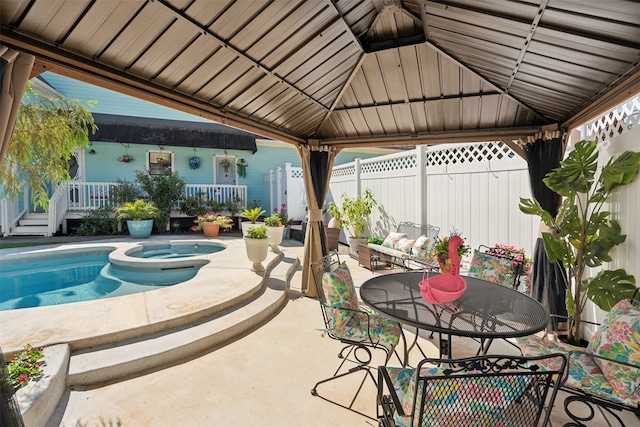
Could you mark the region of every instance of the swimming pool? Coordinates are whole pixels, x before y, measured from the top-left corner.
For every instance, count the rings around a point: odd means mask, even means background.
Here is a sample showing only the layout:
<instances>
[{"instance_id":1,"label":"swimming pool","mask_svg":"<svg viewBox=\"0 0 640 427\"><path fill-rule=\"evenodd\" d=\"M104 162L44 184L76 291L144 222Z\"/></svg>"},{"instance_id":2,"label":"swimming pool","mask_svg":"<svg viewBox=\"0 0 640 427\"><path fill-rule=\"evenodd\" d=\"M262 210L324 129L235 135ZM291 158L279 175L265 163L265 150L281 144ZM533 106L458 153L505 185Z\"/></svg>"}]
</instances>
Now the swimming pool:
<instances>
[{"instance_id":1,"label":"swimming pool","mask_svg":"<svg viewBox=\"0 0 640 427\"><path fill-rule=\"evenodd\" d=\"M188 281L195 276L200 268L209 262L206 256L223 250L224 246L211 242L153 243L137 244L123 248L103 247L50 250L3 256L0 262L0 310L8 310L71 303L119 296L148 291Z\"/></svg>"}]
</instances>

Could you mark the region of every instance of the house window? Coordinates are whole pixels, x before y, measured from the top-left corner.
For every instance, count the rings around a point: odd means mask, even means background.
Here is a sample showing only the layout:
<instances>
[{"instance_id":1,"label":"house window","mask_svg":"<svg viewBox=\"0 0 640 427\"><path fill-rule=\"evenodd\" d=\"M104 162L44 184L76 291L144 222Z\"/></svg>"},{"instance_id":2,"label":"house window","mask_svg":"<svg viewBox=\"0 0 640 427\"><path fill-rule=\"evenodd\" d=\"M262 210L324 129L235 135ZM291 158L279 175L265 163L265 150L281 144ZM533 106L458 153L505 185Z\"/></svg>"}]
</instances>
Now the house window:
<instances>
[{"instance_id":1,"label":"house window","mask_svg":"<svg viewBox=\"0 0 640 427\"><path fill-rule=\"evenodd\" d=\"M148 168L151 174L156 174L161 173L166 170L173 171L173 153L166 151L147 151L147 160Z\"/></svg>"}]
</instances>

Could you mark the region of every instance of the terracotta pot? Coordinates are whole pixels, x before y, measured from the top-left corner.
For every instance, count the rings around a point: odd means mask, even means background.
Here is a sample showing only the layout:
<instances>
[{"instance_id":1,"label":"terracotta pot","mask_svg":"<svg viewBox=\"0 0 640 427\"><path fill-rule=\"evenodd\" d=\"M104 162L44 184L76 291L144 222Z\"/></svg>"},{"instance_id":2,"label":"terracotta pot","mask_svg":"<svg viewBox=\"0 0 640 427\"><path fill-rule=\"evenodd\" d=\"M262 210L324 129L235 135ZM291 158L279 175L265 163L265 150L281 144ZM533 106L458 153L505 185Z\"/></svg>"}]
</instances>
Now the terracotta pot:
<instances>
[{"instance_id":1,"label":"terracotta pot","mask_svg":"<svg viewBox=\"0 0 640 427\"><path fill-rule=\"evenodd\" d=\"M219 233L220 225L220 224L212 222L203 222L201 225L205 237L217 237Z\"/></svg>"}]
</instances>

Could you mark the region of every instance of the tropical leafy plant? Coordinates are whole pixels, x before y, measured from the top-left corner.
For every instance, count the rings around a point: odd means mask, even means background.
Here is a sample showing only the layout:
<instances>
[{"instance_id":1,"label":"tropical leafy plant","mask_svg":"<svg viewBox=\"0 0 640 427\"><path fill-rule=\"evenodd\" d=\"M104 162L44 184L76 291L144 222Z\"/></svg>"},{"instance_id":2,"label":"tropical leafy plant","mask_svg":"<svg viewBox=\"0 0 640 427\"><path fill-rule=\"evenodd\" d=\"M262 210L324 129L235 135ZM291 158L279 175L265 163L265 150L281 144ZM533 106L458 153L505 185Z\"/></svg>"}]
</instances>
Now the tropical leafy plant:
<instances>
[{"instance_id":1,"label":"tropical leafy plant","mask_svg":"<svg viewBox=\"0 0 640 427\"><path fill-rule=\"evenodd\" d=\"M370 189L366 189L363 195L359 195L355 197L349 197L345 194L342 195L342 206L338 207L336 203L332 202L329 204L328 211L336 220L338 228L346 228L352 238L362 238L366 228L366 222L373 209L377 204Z\"/></svg>"},{"instance_id":2,"label":"tropical leafy plant","mask_svg":"<svg viewBox=\"0 0 640 427\"><path fill-rule=\"evenodd\" d=\"M0 182L6 195L14 196L21 192L24 183L30 188L31 200L33 204L47 211L49 207L49 194L50 184L69 181L68 162L72 158L75 149L86 147L89 141L89 134L93 134L97 129L92 115L87 106L94 106L97 102L91 101L85 106L76 100L61 98L39 98L29 82L23 102L20 107L10 145L4 158L0 160Z\"/></svg>"},{"instance_id":3,"label":"tropical leafy plant","mask_svg":"<svg viewBox=\"0 0 640 427\"><path fill-rule=\"evenodd\" d=\"M150 199L160 211L156 224L158 232L163 233L166 231L169 220L173 202L181 199L184 191L185 184L185 180L178 172L174 172L169 169L165 169L152 173L149 171L135 171L136 177L142 188L149 196Z\"/></svg>"},{"instance_id":4,"label":"tropical leafy plant","mask_svg":"<svg viewBox=\"0 0 640 427\"><path fill-rule=\"evenodd\" d=\"M256 223L260 216L265 213L265 210L258 206L257 207L250 209L246 209L241 213L241 217L247 219L252 223Z\"/></svg>"},{"instance_id":5,"label":"tropical leafy plant","mask_svg":"<svg viewBox=\"0 0 640 427\"><path fill-rule=\"evenodd\" d=\"M588 299L607 312L620 300L631 297L635 287L635 278L622 269L612 270L602 270L592 277L584 278L587 267L599 267L605 262L612 261L609 251L626 239L617 220L611 218L611 212L604 210L605 203L616 188L631 183L639 171L640 153L627 151L614 158L610 158L597 176L598 153L595 141L580 141L559 167L547 174L543 181L547 187L564 197L563 201L555 218L534 199L520 199L520 211L540 216L543 222L555 232L542 232L544 247L550 262L561 264L568 272L567 294L566 305L569 316L569 341L579 342L581 337L579 321Z\"/></svg>"},{"instance_id":6,"label":"tropical leafy plant","mask_svg":"<svg viewBox=\"0 0 640 427\"><path fill-rule=\"evenodd\" d=\"M113 209L108 206L102 206L97 209L90 211L83 215L82 222L75 230L76 234L84 236L92 236L100 234L105 234L109 235L118 233L117 226L118 228L118 221L113 215Z\"/></svg>"},{"instance_id":7,"label":"tropical leafy plant","mask_svg":"<svg viewBox=\"0 0 640 427\"><path fill-rule=\"evenodd\" d=\"M116 181L116 185L109 187L109 202L111 206L120 206L127 202L132 202L136 200L141 195L138 186L134 183L130 182L125 179L118 178Z\"/></svg>"},{"instance_id":8,"label":"tropical leafy plant","mask_svg":"<svg viewBox=\"0 0 640 427\"><path fill-rule=\"evenodd\" d=\"M146 220L158 218L160 214L159 209L154 204L143 199L139 199L134 202L127 202L115 209L118 215L118 219L126 219L136 221Z\"/></svg>"},{"instance_id":9,"label":"tropical leafy plant","mask_svg":"<svg viewBox=\"0 0 640 427\"><path fill-rule=\"evenodd\" d=\"M250 227L248 228L245 236L246 238L255 239L265 239L269 236L267 236L268 229L263 225L259 225L261 226Z\"/></svg>"},{"instance_id":10,"label":"tropical leafy plant","mask_svg":"<svg viewBox=\"0 0 640 427\"><path fill-rule=\"evenodd\" d=\"M42 367L46 363L41 359L44 359L44 355L42 352L43 348L33 348L31 344L27 344L24 349L17 353L12 357L8 361L9 380L14 389L17 390L27 385L29 381L36 379L42 376Z\"/></svg>"}]
</instances>

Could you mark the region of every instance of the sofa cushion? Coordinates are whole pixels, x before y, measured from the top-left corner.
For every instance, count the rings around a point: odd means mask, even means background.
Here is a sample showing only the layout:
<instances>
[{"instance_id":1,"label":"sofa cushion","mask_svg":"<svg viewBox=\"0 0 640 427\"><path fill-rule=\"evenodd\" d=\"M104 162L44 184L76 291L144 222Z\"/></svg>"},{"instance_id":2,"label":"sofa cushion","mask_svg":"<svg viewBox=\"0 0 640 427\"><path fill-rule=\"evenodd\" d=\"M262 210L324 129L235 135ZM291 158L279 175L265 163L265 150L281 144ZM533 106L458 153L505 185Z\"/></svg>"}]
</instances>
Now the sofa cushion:
<instances>
[{"instance_id":1,"label":"sofa cushion","mask_svg":"<svg viewBox=\"0 0 640 427\"><path fill-rule=\"evenodd\" d=\"M630 300L625 299L617 303L606 315L601 326L593 337L587 349L591 353L626 363L634 364L640 366L640 309L632 304ZM640 393L640 368L634 368L622 365L599 358L595 359L603 373L618 395L624 398Z\"/></svg>"},{"instance_id":2,"label":"sofa cushion","mask_svg":"<svg viewBox=\"0 0 640 427\"><path fill-rule=\"evenodd\" d=\"M411 254L411 250L415 242L415 240L407 238L408 237L402 237L398 242L394 248L395 249L403 252L409 254Z\"/></svg>"},{"instance_id":3,"label":"sofa cushion","mask_svg":"<svg viewBox=\"0 0 640 427\"><path fill-rule=\"evenodd\" d=\"M415 242L412 248L411 253L415 259L423 261L429 260L430 255L433 244L433 239L428 237L422 234Z\"/></svg>"},{"instance_id":4,"label":"sofa cushion","mask_svg":"<svg viewBox=\"0 0 640 427\"><path fill-rule=\"evenodd\" d=\"M395 247L398 242L401 238L406 238L407 236L408 235L404 233L392 232L387 235L382 244L382 246L384 246L391 249L395 249Z\"/></svg>"}]
</instances>

